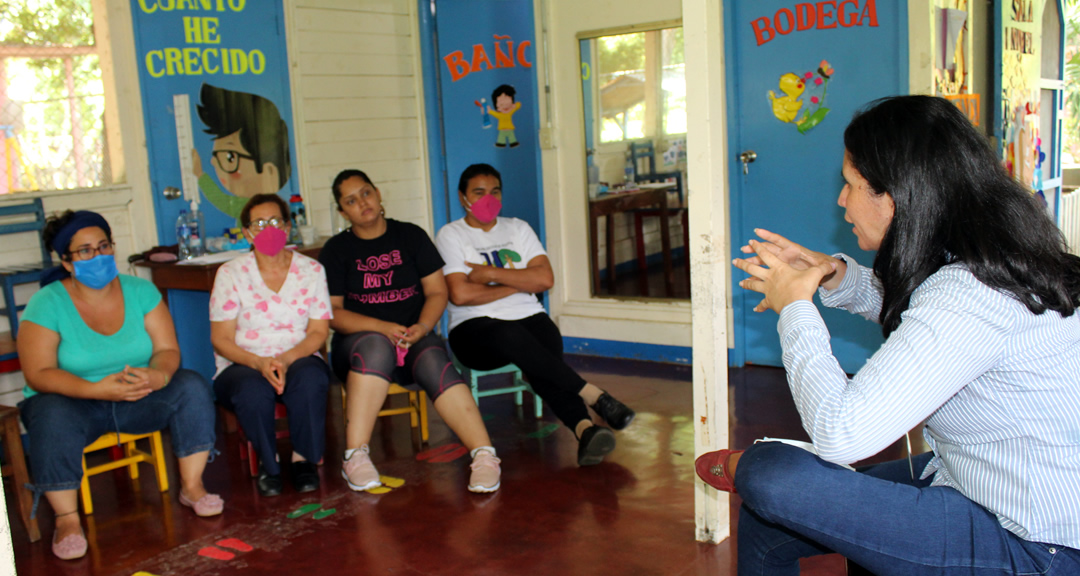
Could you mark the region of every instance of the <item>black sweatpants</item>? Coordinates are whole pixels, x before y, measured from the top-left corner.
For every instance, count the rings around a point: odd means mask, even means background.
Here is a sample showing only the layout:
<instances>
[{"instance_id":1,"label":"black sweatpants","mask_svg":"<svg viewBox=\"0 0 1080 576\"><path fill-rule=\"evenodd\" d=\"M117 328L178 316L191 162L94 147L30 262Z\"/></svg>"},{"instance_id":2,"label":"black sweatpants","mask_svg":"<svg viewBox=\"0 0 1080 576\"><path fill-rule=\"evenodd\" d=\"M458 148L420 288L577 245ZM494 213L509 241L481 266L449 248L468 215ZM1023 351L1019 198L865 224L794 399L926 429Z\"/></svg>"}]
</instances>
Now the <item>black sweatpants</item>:
<instances>
[{"instance_id":1,"label":"black sweatpants","mask_svg":"<svg viewBox=\"0 0 1080 576\"><path fill-rule=\"evenodd\" d=\"M563 345L561 333L546 313L539 313L521 320L508 321L485 317L468 320L455 327L449 334L449 341L452 351L462 364L478 370L490 370L512 363L520 368L536 393L546 402L561 421L573 430L580 421L590 419L587 407L578 393L587 383L563 361Z\"/></svg>"}]
</instances>

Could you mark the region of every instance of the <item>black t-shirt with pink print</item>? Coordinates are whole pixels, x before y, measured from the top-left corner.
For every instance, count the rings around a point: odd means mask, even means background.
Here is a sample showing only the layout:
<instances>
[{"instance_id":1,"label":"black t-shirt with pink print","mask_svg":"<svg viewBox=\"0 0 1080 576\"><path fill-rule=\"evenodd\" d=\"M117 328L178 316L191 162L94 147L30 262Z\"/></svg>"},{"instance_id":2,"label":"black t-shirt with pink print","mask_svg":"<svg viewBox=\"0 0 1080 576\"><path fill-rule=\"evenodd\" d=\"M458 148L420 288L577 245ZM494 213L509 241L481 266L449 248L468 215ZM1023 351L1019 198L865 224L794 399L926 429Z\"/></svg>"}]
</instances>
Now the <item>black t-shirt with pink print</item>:
<instances>
[{"instance_id":1,"label":"black t-shirt with pink print","mask_svg":"<svg viewBox=\"0 0 1080 576\"><path fill-rule=\"evenodd\" d=\"M415 324L419 319L425 300L421 282L422 278L441 269L444 262L426 232L414 224L388 219L386 232L378 238L368 240L357 238L349 228L328 240L320 252L319 260L325 268L330 297L343 296L345 310L374 318L407 326ZM335 332L335 341L340 337Z\"/></svg>"}]
</instances>

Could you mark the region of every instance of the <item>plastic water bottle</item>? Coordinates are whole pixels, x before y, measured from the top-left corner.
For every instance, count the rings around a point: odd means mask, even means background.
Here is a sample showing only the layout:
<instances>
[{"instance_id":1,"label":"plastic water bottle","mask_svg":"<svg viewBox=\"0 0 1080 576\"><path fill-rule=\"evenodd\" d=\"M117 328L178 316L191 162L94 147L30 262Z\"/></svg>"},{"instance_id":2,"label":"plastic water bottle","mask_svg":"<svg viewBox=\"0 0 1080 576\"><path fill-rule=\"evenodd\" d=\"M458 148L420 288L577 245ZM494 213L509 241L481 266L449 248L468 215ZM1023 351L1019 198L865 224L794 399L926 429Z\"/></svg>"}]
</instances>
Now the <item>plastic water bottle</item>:
<instances>
[{"instance_id":1,"label":"plastic water bottle","mask_svg":"<svg viewBox=\"0 0 1080 576\"><path fill-rule=\"evenodd\" d=\"M307 224L306 219L306 213L302 198L299 194L291 194L289 201L291 215L296 226L302 226Z\"/></svg>"},{"instance_id":2,"label":"plastic water bottle","mask_svg":"<svg viewBox=\"0 0 1080 576\"><path fill-rule=\"evenodd\" d=\"M306 218L306 212L302 198L299 194L291 194L289 201L290 209L293 226L290 233L289 242L296 245L302 245L302 238L299 231L299 227L307 225Z\"/></svg>"},{"instance_id":3,"label":"plastic water bottle","mask_svg":"<svg viewBox=\"0 0 1080 576\"><path fill-rule=\"evenodd\" d=\"M186 260L193 257L190 250L190 244L191 230L189 224L188 214L186 209L182 209L179 214L176 224L176 233L178 252L178 259L182 260Z\"/></svg>"},{"instance_id":4,"label":"plastic water bottle","mask_svg":"<svg viewBox=\"0 0 1080 576\"><path fill-rule=\"evenodd\" d=\"M202 212L196 208L192 208L187 215L188 217L187 224L189 232L188 241L188 251L191 257L196 257L201 256L205 253L204 246L204 237L202 233L204 229Z\"/></svg>"},{"instance_id":5,"label":"plastic water bottle","mask_svg":"<svg viewBox=\"0 0 1080 576\"><path fill-rule=\"evenodd\" d=\"M632 155L628 154L626 162L624 169L624 182L629 183L633 182L634 180L635 169L634 162Z\"/></svg>"}]
</instances>

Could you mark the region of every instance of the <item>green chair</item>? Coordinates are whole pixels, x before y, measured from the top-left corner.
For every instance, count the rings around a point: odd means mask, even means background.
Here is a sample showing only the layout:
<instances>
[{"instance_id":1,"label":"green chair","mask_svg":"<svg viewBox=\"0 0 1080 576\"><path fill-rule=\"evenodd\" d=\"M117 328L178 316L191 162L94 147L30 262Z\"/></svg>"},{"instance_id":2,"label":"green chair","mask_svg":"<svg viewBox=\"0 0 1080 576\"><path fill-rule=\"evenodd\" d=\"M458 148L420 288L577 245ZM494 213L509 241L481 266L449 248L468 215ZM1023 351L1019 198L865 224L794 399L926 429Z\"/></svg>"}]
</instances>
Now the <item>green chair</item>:
<instances>
[{"instance_id":1,"label":"green chair","mask_svg":"<svg viewBox=\"0 0 1080 576\"><path fill-rule=\"evenodd\" d=\"M469 383L474 400L479 404L479 399L483 397L511 393L515 393L515 404L521 407L523 403L523 391L527 391L533 394L535 418L542 418L543 409L541 400L524 379L521 370L516 365L511 364L491 370L477 370L469 368L460 363L455 356L451 358L455 367ZM478 385L479 379L489 375L497 374L513 374L513 385L506 387L480 390Z\"/></svg>"}]
</instances>

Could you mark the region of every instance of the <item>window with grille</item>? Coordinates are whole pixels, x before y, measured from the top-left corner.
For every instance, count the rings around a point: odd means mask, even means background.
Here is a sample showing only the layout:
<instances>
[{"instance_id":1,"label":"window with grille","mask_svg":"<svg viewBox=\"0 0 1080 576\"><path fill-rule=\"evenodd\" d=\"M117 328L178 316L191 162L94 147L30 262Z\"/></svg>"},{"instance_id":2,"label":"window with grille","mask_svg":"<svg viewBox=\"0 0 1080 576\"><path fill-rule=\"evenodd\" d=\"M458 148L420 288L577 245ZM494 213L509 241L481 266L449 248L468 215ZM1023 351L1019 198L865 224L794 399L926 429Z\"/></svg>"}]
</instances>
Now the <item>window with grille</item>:
<instances>
[{"instance_id":1,"label":"window with grille","mask_svg":"<svg viewBox=\"0 0 1080 576\"><path fill-rule=\"evenodd\" d=\"M97 187L113 183L106 126L106 98L101 64L94 38L91 0L5 0L0 6L0 158L0 194Z\"/></svg>"}]
</instances>

